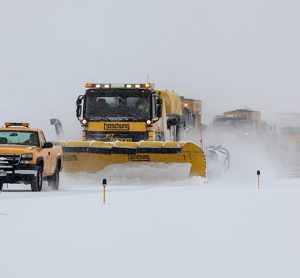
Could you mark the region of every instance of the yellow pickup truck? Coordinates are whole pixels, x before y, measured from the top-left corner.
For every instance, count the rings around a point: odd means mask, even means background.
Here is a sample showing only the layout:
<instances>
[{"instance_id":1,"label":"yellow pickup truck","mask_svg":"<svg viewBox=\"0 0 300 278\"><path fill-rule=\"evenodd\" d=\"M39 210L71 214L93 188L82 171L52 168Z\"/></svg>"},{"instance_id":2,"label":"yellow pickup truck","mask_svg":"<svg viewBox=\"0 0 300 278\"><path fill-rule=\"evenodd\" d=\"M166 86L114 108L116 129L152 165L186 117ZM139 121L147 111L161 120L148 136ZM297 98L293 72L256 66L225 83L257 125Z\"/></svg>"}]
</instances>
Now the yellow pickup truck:
<instances>
[{"instance_id":1,"label":"yellow pickup truck","mask_svg":"<svg viewBox=\"0 0 300 278\"><path fill-rule=\"evenodd\" d=\"M62 169L62 148L59 146L54 146L52 142L47 142L44 134L42 130L38 128L30 128L29 123L5 123L4 127L0 128L0 189L1 191L4 183L11 184L18 183L31 184L31 191L41 191L42 189L43 180L47 180L50 187L57 191L59 184L59 174Z\"/></svg>"}]
</instances>

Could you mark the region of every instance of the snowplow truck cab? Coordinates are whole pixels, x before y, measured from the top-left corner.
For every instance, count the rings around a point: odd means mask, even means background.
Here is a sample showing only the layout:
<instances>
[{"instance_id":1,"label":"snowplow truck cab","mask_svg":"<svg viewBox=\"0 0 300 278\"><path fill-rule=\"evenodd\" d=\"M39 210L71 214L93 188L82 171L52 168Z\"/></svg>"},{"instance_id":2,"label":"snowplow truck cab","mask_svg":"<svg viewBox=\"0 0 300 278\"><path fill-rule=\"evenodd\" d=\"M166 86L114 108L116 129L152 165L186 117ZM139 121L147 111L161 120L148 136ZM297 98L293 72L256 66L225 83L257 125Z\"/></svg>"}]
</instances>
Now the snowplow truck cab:
<instances>
[{"instance_id":1,"label":"snowplow truck cab","mask_svg":"<svg viewBox=\"0 0 300 278\"><path fill-rule=\"evenodd\" d=\"M161 116L162 105L160 99L158 98L154 89L150 84L129 84L122 86L107 84L86 84L87 89L84 95L78 97L77 102L77 117L82 125L82 140L92 140L106 142L120 141L129 142L138 142L144 140L156 141L162 135L158 133L158 121Z\"/></svg>"},{"instance_id":2,"label":"snowplow truck cab","mask_svg":"<svg viewBox=\"0 0 300 278\"><path fill-rule=\"evenodd\" d=\"M86 89L85 94L78 97L76 103L76 115L82 126L82 141L67 141L63 146L65 163L63 168L67 171L76 172L83 169L92 172L96 172L111 164L130 162L143 162L188 163L192 164L190 175L205 176L206 167L204 154L201 148L192 142L180 142L181 129L185 127L182 106L182 99L177 93L155 89L153 84L113 84L89 83L85 85Z\"/></svg>"}]
</instances>

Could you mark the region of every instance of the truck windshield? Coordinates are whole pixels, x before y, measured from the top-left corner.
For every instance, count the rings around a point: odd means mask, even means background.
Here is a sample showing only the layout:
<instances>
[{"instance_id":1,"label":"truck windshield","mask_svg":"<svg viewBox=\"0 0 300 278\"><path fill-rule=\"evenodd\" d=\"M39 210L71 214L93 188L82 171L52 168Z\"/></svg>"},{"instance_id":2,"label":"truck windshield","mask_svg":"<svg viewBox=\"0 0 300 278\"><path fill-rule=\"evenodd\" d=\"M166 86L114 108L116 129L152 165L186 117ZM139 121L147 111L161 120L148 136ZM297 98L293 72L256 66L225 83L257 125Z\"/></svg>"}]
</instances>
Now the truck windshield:
<instances>
[{"instance_id":1,"label":"truck windshield","mask_svg":"<svg viewBox=\"0 0 300 278\"><path fill-rule=\"evenodd\" d=\"M0 144L28 145L31 146L39 146L39 143L38 136L37 132L27 131L14 131L0 130Z\"/></svg>"},{"instance_id":2,"label":"truck windshield","mask_svg":"<svg viewBox=\"0 0 300 278\"><path fill-rule=\"evenodd\" d=\"M149 93L144 93L136 90L116 89L112 89L108 90L99 90L93 93L86 94L85 107L85 117L89 119L94 117L95 118L100 118L102 117L107 119L112 118L126 118L136 120L144 120L149 118L150 114L150 110L151 98Z\"/></svg>"}]
</instances>

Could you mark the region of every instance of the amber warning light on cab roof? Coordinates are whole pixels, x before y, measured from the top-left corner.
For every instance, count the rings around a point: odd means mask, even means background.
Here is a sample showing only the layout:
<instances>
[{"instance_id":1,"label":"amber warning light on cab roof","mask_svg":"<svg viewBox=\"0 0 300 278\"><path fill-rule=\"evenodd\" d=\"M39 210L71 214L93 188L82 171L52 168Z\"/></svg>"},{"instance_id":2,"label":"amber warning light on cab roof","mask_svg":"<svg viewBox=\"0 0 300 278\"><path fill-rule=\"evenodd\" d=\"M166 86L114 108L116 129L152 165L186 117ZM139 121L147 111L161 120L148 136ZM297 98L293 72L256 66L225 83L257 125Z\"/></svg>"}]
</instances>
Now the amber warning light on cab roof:
<instances>
[{"instance_id":1,"label":"amber warning light on cab roof","mask_svg":"<svg viewBox=\"0 0 300 278\"><path fill-rule=\"evenodd\" d=\"M29 128L30 126L30 124L29 123L25 123L9 122L5 122L5 126L6 128L14 126L15 127L24 127Z\"/></svg>"},{"instance_id":2,"label":"amber warning light on cab roof","mask_svg":"<svg viewBox=\"0 0 300 278\"><path fill-rule=\"evenodd\" d=\"M85 86L87 88L139 88L144 89L153 88L156 86L153 84L147 83L135 84L120 84L102 83L86 83Z\"/></svg>"}]
</instances>

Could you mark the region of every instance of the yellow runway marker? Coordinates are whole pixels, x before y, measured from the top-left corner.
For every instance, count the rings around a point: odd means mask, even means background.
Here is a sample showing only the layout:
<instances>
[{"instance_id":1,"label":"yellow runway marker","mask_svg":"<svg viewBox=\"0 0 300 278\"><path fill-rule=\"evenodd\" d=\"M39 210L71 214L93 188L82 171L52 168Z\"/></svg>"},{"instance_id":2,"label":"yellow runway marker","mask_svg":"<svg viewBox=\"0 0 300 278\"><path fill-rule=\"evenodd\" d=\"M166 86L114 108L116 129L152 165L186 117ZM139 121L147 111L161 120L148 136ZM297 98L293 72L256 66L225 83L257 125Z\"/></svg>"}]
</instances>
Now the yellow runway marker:
<instances>
[{"instance_id":1,"label":"yellow runway marker","mask_svg":"<svg viewBox=\"0 0 300 278\"><path fill-rule=\"evenodd\" d=\"M260 190L260 174L261 174L259 170L257 171L258 183L258 190Z\"/></svg>"},{"instance_id":2,"label":"yellow runway marker","mask_svg":"<svg viewBox=\"0 0 300 278\"><path fill-rule=\"evenodd\" d=\"M106 190L107 180L105 179L104 178L102 182L103 188L103 204L107 203L106 202Z\"/></svg>"}]
</instances>

